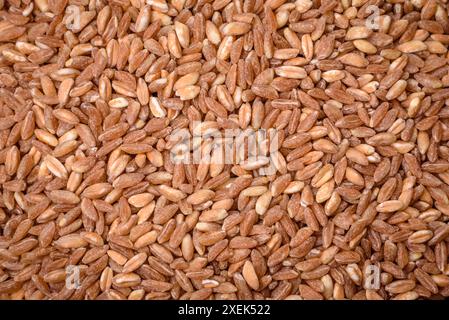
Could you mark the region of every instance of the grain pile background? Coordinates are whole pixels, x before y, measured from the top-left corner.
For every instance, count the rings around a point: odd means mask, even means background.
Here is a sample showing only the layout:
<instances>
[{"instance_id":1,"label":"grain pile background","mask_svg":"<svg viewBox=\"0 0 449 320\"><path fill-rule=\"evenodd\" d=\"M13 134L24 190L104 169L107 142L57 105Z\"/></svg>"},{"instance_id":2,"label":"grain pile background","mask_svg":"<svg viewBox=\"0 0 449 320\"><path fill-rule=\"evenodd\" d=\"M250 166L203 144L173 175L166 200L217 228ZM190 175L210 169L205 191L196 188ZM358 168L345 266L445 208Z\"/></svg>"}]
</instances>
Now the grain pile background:
<instances>
[{"instance_id":1,"label":"grain pile background","mask_svg":"<svg viewBox=\"0 0 449 320\"><path fill-rule=\"evenodd\" d=\"M449 295L448 240L449 232L449 70L447 46L449 42L448 4L446 0L215 0L0 0L0 299L415 299ZM188 164L171 162L172 134L181 129L191 130L194 120L215 129L244 128L275 130L278 148L261 159L232 164ZM275 164L276 174L258 174L269 158ZM67 278L74 267L79 273L79 286L68 286ZM366 286L367 274L377 270L379 278ZM215 154L209 140L196 147Z\"/></svg>"}]
</instances>

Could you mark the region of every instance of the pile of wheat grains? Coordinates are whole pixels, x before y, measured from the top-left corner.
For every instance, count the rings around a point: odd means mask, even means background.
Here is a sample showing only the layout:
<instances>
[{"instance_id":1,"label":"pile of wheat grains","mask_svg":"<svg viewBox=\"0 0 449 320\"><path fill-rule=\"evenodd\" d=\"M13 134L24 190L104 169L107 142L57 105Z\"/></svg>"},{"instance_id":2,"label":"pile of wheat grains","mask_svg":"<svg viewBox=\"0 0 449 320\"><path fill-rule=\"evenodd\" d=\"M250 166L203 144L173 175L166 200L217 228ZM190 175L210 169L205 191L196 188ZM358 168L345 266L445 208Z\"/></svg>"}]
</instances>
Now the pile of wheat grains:
<instances>
[{"instance_id":1,"label":"pile of wheat grains","mask_svg":"<svg viewBox=\"0 0 449 320\"><path fill-rule=\"evenodd\" d=\"M449 296L448 246L449 242L449 69L448 61L449 27L448 0L0 0L0 299L423 299ZM275 149L254 158L244 156L234 163L200 161L174 162L171 151L178 142L170 138L182 129L192 132L194 123L223 132L235 128L276 133L273 139L260 140L262 145L277 141ZM205 157L220 159L220 149L209 139L187 145ZM274 163L273 173L259 170Z\"/></svg>"}]
</instances>

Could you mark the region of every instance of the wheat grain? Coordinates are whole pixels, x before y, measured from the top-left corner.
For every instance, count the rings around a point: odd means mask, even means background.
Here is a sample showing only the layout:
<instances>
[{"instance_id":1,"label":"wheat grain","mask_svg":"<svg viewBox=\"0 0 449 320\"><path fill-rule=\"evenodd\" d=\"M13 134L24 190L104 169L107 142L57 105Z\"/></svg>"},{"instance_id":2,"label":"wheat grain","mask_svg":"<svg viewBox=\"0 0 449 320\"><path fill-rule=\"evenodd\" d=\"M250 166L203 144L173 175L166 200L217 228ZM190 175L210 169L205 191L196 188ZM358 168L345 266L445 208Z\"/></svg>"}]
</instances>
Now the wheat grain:
<instances>
[{"instance_id":1,"label":"wheat grain","mask_svg":"<svg viewBox=\"0 0 449 320\"><path fill-rule=\"evenodd\" d=\"M448 260L449 222L448 74L447 53L449 22L444 1L375 2L382 14L374 27L366 9L373 1L252 0L178 1L153 0L74 2L43 0L0 2L0 299L327 299L408 300L449 295ZM224 132L256 131L256 144L246 141L241 148L233 147L229 158ZM79 269L80 288L65 287L69 265ZM180 142L189 150L187 159L177 163L172 156ZM182 136L187 131L191 136L198 130L209 135L200 141ZM366 285L370 271L375 271L374 286ZM80 13L73 22L72 9Z\"/></svg>"}]
</instances>

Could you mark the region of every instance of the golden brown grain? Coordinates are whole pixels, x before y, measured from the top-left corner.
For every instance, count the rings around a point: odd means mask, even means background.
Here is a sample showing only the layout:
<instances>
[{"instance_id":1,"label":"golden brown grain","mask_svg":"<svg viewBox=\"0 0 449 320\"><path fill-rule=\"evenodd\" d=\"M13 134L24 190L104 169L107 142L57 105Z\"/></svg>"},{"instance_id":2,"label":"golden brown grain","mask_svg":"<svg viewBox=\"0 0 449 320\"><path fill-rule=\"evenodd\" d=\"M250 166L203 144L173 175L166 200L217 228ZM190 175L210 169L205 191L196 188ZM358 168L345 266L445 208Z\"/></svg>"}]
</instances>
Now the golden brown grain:
<instances>
[{"instance_id":1,"label":"golden brown grain","mask_svg":"<svg viewBox=\"0 0 449 320\"><path fill-rule=\"evenodd\" d=\"M26 1L0 1L0 299L177 299L316 299L414 300L449 296L448 259L449 221L449 68L448 64L449 22L446 1L318 1L314 0L114 1ZM196 121L202 131L223 133L229 129L256 130L262 155L252 155L249 144L232 152L232 161L225 163L224 150L213 138L189 142L189 157L199 152L199 161L176 163L171 156L184 129L192 135ZM81 288L66 288L67 267L78 267ZM375 27L365 11L370 4L379 6L382 17ZM378 286L366 286L370 269L379 270ZM72 21L69 8L79 10L81 19Z\"/></svg>"}]
</instances>

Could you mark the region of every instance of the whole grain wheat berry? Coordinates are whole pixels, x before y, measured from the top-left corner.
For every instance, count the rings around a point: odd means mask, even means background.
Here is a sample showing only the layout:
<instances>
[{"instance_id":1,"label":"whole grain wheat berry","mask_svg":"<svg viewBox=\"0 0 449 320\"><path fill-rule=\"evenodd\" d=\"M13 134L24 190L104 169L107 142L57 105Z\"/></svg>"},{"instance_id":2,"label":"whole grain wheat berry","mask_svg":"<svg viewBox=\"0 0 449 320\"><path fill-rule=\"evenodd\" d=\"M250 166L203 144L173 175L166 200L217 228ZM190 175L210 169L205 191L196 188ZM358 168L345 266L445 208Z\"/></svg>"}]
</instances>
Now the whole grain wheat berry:
<instances>
[{"instance_id":1,"label":"whole grain wheat berry","mask_svg":"<svg viewBox=\"0 0 449 320\"><path fill-rule=\"evenodd\" d=\"M449 3L445 0L0 0L0 299L287 299L291 300L324 299L410 300L449 296L448 246L449 242Z\"/></svg>"}]
</instances>

